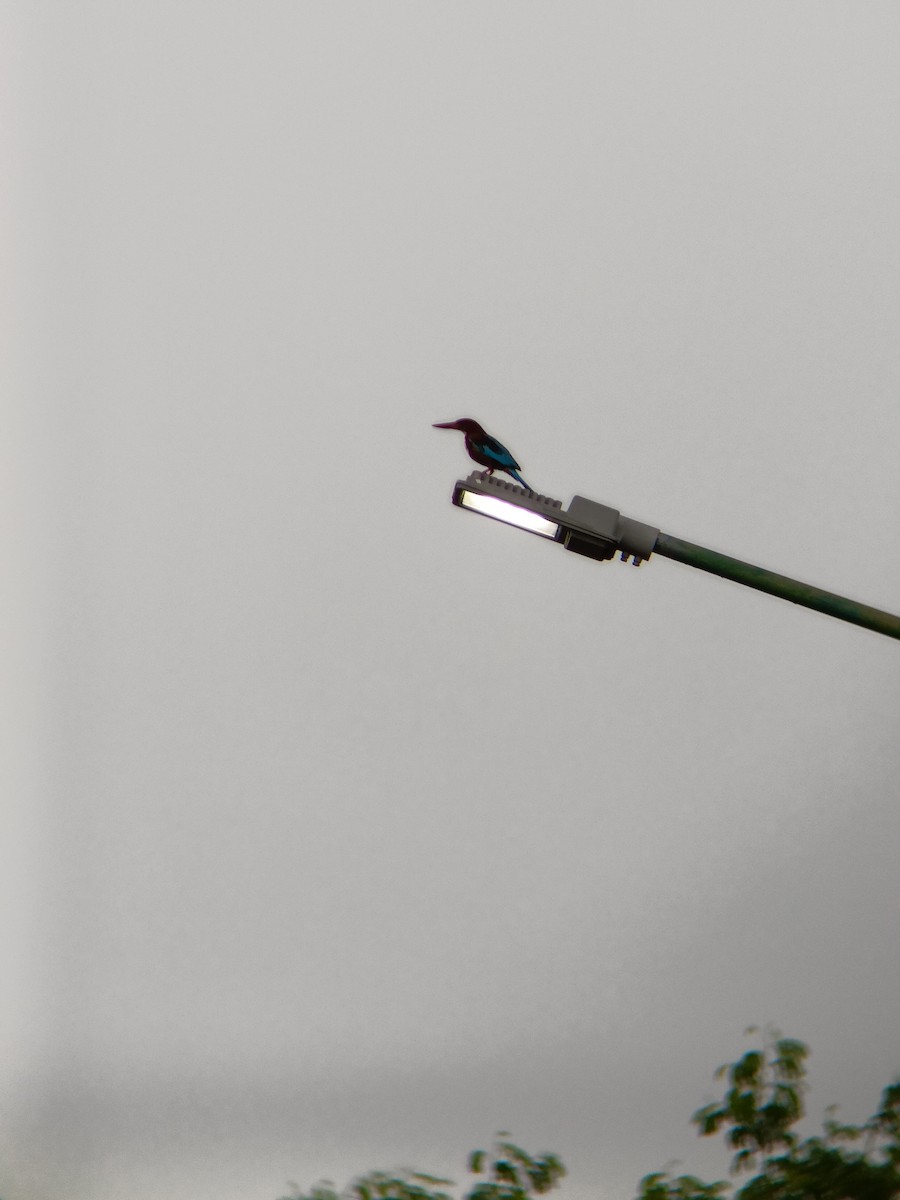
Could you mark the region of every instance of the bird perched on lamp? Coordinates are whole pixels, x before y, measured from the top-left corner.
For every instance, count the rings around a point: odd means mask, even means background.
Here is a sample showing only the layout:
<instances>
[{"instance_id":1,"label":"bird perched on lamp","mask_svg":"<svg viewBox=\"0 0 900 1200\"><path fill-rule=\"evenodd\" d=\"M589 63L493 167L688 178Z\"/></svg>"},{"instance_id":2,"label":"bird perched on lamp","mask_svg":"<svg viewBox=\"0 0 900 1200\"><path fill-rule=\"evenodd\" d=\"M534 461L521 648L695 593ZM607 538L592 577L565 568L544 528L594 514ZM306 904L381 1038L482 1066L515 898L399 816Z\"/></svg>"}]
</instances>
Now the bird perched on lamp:
<instances>
[{"instance_id":1,"label":"bird perched on lamp","mask_svg":"<svg viewBox=\"0 0 900 1200\"><path fill-rule=\"evenodd\" d=\"M487 469L487 474L492 474L494 470L503 470L529 491L533 491L518 473L519 465L508 449L487 433L479 423L469 418L462 418L453 422L435 423L433 427L437 428L458 430L464 433L466 451L474 461Z\"/></svg>"}]
</instances>

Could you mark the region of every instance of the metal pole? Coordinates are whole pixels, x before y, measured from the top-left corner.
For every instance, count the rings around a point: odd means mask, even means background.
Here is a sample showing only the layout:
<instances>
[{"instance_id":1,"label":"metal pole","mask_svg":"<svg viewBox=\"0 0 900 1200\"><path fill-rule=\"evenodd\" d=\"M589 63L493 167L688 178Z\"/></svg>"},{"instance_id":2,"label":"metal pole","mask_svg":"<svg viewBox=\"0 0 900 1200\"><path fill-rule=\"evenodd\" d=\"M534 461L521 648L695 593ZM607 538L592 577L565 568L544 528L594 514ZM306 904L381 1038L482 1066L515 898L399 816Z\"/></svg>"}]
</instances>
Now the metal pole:
<instances>
[{"instance_id":1,"label":"metal pole","mask_svg":"<svg viewBox=\"0 0 900 1200\"><path fill-rule=\"evenodd\" d=\"M847 621L900 640L900 617L848 599L660 532L652 551L658 554L819 611L830 616Z\"/></svg>"}]
</instances>

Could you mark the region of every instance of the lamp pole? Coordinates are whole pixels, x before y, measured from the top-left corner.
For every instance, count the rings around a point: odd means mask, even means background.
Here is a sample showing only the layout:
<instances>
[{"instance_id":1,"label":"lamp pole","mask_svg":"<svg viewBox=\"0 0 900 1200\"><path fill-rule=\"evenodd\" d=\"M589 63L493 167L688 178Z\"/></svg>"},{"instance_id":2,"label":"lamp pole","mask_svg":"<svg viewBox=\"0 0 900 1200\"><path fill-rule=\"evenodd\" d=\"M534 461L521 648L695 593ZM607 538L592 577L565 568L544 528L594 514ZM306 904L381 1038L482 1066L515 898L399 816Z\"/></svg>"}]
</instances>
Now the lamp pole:
<instances>
[{"instance_id":1,"label":"lamp pole","mask_svg":"<svg viewBox=\"0 0 900 1200\"><path fill-rule=\"evenodd\" d=\"M610 560L618 552L624 562L631 558L636 566L654 553L880 633L900 640L900 617L683 540L644 523L622 516L618 510L577 495L565 510L560 501L537 494L483 472L475 472L464 481L456 481L452 503L559 542L572 551L601 561Z\"/></svg>"},{"instance_id":2,"label":"lamp pole","mask_svg":"<svg viewBox=\"0 0 900 1200\"><path fill-rule=\"evenodd\" d=\"M661 532L657 536L653 551L657 554L720 576L837 618L895 638L900 638L900 617L694 544Z\"/></svg>"}]
</instances>

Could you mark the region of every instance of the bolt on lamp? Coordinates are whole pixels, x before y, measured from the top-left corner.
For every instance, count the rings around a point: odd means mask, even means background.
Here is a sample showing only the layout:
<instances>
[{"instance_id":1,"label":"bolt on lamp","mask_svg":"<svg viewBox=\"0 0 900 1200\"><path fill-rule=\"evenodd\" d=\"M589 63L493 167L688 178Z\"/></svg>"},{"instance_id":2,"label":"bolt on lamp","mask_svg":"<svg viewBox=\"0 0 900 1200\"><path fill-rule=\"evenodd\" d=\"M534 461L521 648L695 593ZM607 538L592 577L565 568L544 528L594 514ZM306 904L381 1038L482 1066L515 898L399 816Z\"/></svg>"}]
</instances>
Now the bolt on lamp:
<instances>
[{"instance_id":1,"label":"bolt on lamp","mask_svg":"<svg viewBox=\"0 0 900 1200\"><path fill-rule=\"evenodd\" d=\"M650 525L622 516L618 510L577 495L564 511L561 501L538 494L484 472L474 472L465 480L458 480L453 490L453 504L564 544L567 550L601 561L612 559L617 552L623 560L639 565L655 553L816 610L894 638L900 638L900 617L810 586L669 535Z\"/></svg>"}]
</instances>

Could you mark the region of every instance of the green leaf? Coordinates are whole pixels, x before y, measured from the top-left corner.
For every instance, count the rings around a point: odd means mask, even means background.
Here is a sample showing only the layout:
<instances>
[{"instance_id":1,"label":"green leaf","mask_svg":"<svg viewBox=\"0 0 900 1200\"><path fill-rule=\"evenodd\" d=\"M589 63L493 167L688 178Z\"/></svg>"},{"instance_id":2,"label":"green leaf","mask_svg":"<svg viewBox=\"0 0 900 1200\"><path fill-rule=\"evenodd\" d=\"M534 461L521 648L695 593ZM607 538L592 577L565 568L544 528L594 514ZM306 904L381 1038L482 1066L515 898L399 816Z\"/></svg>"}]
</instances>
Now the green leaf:
<instances>
[{"instance_id":1,"label":"green leaf","mask_svg":"<svg viewBox=\"0 0 900 1200\"><path fill-rule=\"evenodd\" d=\"M731 1080L736 1085L757 1085L760 1081L760 1073L763 1062L763 1055L757 1051L748 1051L743 1056L731 1069Z\"/></svg>"},{"instance_id":2,"label":"green leaf","mask_svg":"<svg viewBox=\"0 0 900 1200\"><path fill-rule=\"evenodd\" d=\"M484 1168L485 1150L476 1150L471 1152L468 1162L468 1168L471 1173L481 1174Z\"/></svg>"}]
</instances>

